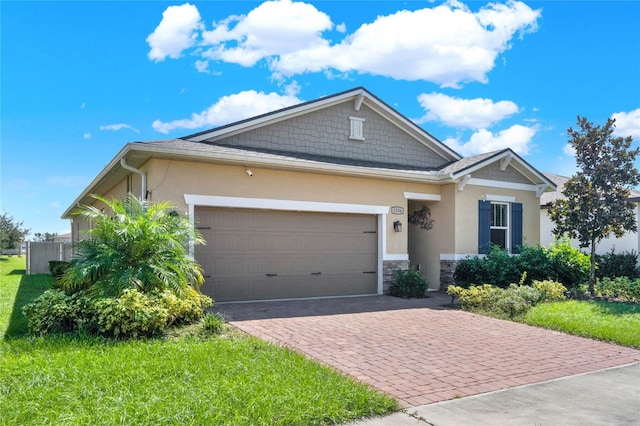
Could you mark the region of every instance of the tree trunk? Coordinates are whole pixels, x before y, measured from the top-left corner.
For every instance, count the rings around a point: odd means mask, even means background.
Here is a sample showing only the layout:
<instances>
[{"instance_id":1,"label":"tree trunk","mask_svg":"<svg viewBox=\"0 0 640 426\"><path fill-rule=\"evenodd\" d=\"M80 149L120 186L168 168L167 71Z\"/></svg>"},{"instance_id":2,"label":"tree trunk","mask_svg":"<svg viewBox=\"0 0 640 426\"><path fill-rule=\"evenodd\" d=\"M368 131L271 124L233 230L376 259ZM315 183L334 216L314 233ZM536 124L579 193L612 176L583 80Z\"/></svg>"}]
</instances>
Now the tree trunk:
<instances>
[{"instance_id":1,"label":"tree trunk","mask_svg":"<svg viewBox=\"0 0 640 426\"><path fill-rule=\"evenodd\" d=\"M590 295L594 297L595 291L594 292L595 281L596 259L596 250L595 241L593 238L591 242L590 266L588 289Z\"/></svg>"}]
</instances>

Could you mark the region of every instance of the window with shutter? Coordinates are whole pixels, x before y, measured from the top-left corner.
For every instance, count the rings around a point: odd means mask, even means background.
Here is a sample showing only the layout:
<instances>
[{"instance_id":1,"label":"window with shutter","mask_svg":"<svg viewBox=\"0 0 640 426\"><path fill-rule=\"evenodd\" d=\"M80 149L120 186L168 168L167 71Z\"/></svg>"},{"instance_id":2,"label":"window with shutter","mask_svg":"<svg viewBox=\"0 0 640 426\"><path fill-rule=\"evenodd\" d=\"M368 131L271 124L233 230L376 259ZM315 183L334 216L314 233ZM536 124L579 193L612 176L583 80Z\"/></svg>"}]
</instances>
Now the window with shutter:
<instances>
[{"instance_id":1,"label":"window with shutter","mask_svg":"<svg viewBox=\"0 0 640 426\"><path fill-rule=\"evenodd\" d=\"M351 139L363 141L365 140L364 133L364 123L365 119L356 117L350 117L350 134L349 138Z\"/></svg>"}]
</instances>

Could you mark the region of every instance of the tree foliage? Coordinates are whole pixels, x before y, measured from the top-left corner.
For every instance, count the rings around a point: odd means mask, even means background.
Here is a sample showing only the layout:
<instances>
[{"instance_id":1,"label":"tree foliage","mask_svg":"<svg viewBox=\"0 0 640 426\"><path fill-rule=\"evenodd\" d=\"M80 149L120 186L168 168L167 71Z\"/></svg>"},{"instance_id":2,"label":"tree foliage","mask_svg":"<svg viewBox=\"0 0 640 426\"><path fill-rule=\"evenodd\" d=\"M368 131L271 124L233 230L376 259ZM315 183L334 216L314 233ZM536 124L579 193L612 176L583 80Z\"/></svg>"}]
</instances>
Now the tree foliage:
<instances>
[{"instance_id":1,"label":"tree foliage","mask_svg":"<svg viewBox=\"0 0 640 426\"><path fill-rule=\"evenodd\" d=\"M7 213L3 213L0 217L0 249L15 249L23 240L25 236L29 233L29 229L23 228L23 222L16 222L12 216Z\"/></svg>"},{"instance_id":2,"label":"tree foliage","mask_svg":"<svg viewBox=\"0 0 640 426\"><path fill-rule=\"evenodd\" d=\"M201 244L204 240L185 216L180 216L169 202L149 203L132 196L124 200L107 200L98 196L93 196L107 207L102 210L93 206L84 206L74 213L90 220L93 226L88 232L85 239L77 245L77 254L69 269L59 280L61 287L70 293L84 289L100 296L121 296L125 289L136 289L144 293L159 290L170 290L180 297L191 287L198 288L203 281L202 269L189 255L187 248L190 243Z\"/></svg>"},{"instance_id":3,"label":"tree foliage","mask_svg":"<svg viewBox=\"0 0 640 426\"><path fill-rule=\"evenodd\" d=\"M34 234L34 241L37 242L48 242L53 241L54 236L55 237L59 235L56 233L50 233L48 232L42 233L39 232Z\"/></svg>"},{"instance_id":4,"label":"tree foliage","mask_svg":"<svg viewBox=\"0 0 640 426\"><path fill-rule=\"evenodd\" d=\"M633 203L629 201L630 189L640 183L640 175L634 164L640 149L631 149L632 137L614 137L615 119L608 119L604 126L595 126L585 118L577 117L578 130L568 128L569 140L576 153L576 160L579 171L568 180L562 192L564 197L553 202L549 211L550 218L555 222L554 234L558 236L567 235L578 240L581 248L591 247L591 264L589 280L589 290L593 295L593 286L595 281L596 251L598 243L603 239L613 235L619 238L629 231L637 231L637 226L633 209Z\"/></svg>"}]
</instances>

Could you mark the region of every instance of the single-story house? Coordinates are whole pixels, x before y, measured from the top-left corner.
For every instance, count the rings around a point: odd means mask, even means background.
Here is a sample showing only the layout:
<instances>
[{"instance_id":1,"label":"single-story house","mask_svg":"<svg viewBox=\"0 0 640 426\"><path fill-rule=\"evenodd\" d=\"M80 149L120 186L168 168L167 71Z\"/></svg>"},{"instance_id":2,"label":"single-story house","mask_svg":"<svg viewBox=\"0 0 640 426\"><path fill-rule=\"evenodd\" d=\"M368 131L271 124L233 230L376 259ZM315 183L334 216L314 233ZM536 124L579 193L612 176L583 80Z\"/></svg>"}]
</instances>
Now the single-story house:
<instances>
[{"instance_id":1,"label":"single-story house","mask_svg":"<svg viewBox=\"0 0 640 426\"><path fill-rule=\"evenodd\" d=\"M548 214L548 211L552 202L563 197L562 193L565 184L569 178L564 176L548 173L543 174L556 185L556 190L547 192L540 197L540 244L547 247L554 242L555 238L552 232L555 226ZM617 238L613 235L602 240L596 249L597 254L605 254L610 252L615 249L616 253L630 252L633 251L640 252L640 239L637 232L627 232L623 237ZM636 190L631 190L630 199L634 204L637 223L640 223L640 191ZM579 247L579 242L572 238L571 245L575 247Z\"/></svg>"},{"instance_id":2,"label":"single-story house","mask_svg":"<svg viewBox=\"0 0 640 426\"><path fill-rule=\"evenodd\" d=\"M203 235L207 244L189 248L204 270L205 280L202 291L218 301L257 300L373 294L387 293L397 270L413 265L422 271L433 291L449 284L457 261L482 252L493 242L514 253L522 242L538 244L540 195L555 188L555 184L510 149L464 158L365 89L361 87L177 139L127 143L62 215L71 220L73 239L78 242L88 224L71 214L78 205L95 203L90 194L119 199L129 192L152 201L171 200L182 214L186 214ZM428 208L435 225L429 231L408 223L408 214Z\"/></svg>"}]
</instances>

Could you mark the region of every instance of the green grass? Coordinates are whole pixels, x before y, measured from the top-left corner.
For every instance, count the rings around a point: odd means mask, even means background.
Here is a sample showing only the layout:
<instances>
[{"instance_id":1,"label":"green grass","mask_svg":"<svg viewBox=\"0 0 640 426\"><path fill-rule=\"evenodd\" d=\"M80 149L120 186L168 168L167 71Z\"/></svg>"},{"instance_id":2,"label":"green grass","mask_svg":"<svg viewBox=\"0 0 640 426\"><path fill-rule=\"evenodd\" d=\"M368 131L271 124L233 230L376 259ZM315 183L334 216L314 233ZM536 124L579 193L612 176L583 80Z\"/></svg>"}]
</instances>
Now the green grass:
<instances>
[{"instance_id":1,"label":"green grass","mask_svg":"<svg viewBox=\"0 0 640 426\"><path fill-rule=\"evenodd\" d=\"M5 337L0 346L0 424L168 424L307 425L340 423L368 416L382 415L399 408L396 401L291 351L236 333L209 339L191 336L160 340L112 341L95 338L64 336L34 339L25 335L26 322L18 309L51 286L52 280L50 276L24 276L24 259L0 258L0 331Z\"/></svg>"},{"instance_id":2,"label":"green grass","mask_svg":"<svg viewBox=\"0 0 640 426\"><path fill-rule=\"evenodd\" d=\"M566 332L572 334L611 342L626 346L640 348L640 304L607 302L581 301L570 300L561 302L541 304L530 309L525 318L525 323Z\"/></svg>"}]
</instances>

